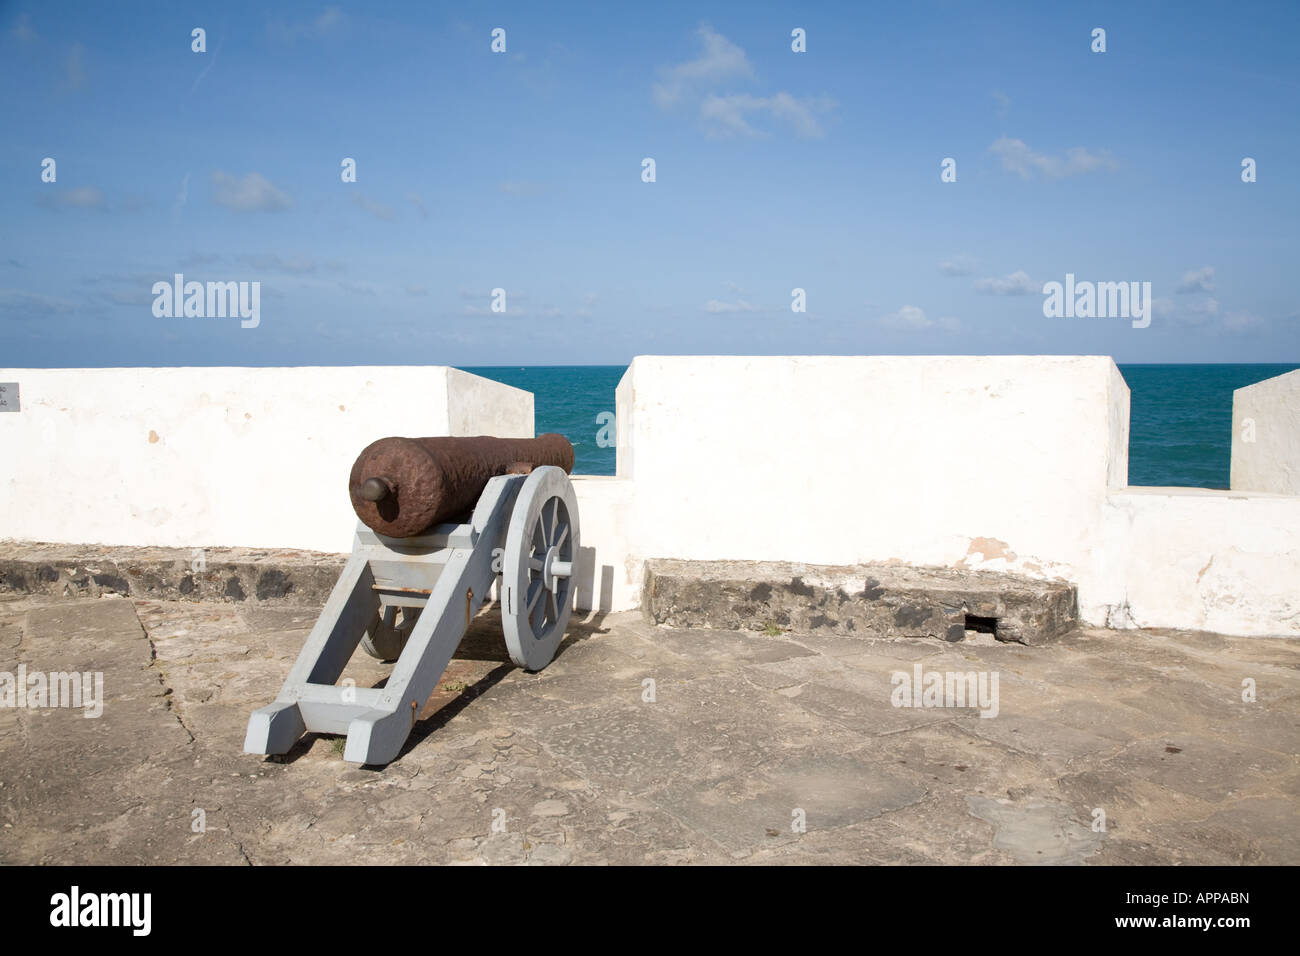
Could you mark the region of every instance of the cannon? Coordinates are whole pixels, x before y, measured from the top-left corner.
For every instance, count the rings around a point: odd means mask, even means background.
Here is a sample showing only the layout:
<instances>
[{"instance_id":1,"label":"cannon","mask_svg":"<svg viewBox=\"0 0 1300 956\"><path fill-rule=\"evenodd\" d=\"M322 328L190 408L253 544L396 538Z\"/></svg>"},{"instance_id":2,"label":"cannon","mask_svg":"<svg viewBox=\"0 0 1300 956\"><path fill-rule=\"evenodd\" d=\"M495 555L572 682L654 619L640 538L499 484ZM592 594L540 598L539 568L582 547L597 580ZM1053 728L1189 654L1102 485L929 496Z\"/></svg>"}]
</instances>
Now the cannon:
<instances>
[{"instance_id":1,"label":"cannon","mask_svg":"<svg viewBox=\"0 0 1300 956\"><path fill-rule=\"evenodd\" d=\"M382 439L363 450L349 478L349 490L358 518L351 555L275 701L251 714L243 750L257 754L286 754L305 732L345 734L344 761L385 765L398 755L475 614L497 581L505 643L512 662L530 671L542 670L552 659L565 633L574 598L573 572L580 541L578 507L568 475L573 463L572 446L559 435L530 440L483 438L429 439ZM362 688L337 683L358 645L374 657L394 663L384 687Z\"/></svg>"},{"instance_id":2,"label":"cannon","mask_svg":"<svg viewBox=\"0 0 1300 956\"><path fill-rule=\"evenodd\" d=\"M383 438L366 447L356 459L349 478L349 493L358 518L373 530L390 537L410 537L472 508L490 477L510 473L526 473L534 468L550 464L571 473L575 457L572 445L560 434L547 434L534 439L505 439L489 437Z\"/></svg>"}]
</instances>

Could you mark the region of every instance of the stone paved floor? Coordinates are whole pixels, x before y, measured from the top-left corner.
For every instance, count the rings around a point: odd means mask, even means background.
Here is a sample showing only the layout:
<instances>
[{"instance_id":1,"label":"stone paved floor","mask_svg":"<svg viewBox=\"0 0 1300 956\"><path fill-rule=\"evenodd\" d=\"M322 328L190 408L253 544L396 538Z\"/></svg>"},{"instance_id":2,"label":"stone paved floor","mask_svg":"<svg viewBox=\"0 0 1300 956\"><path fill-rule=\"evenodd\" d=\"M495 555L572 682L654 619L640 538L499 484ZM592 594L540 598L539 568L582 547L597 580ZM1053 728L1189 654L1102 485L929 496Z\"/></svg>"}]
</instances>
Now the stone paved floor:
<instances>
[{"instance_id":1,"label":"stone paved floor","mask_svg":"<svg viewBox=\"0 0 1300 956\"><path fill-rule=\"evenodd\" d=\"M1300 863L1300 642L1187 633L1079 631L1048 647L660 629L631 612L576 624L553 665L533 676L510 666L492 610L480 614L399 759L382 770L343 764L339 738L311 736L283 760L241 754L248 713L273 699L316 614L309 610L218 604L22 596L0 595L0 672L103 671L107 702L98 720L71 709L0 708L0 862L9 863L1089 863ZM890 675L920 664L924 671L998 673L998 716L981 718L977 709L894 708ZM358 654L348 674L369 687L387 668ZM1246 678L1254 680L1257 701L1241 700ZM1105 831L1092 826L1097 810L1105 812ZM191 832L199 809L207 832Z\"/></svg>"}]
</instances>

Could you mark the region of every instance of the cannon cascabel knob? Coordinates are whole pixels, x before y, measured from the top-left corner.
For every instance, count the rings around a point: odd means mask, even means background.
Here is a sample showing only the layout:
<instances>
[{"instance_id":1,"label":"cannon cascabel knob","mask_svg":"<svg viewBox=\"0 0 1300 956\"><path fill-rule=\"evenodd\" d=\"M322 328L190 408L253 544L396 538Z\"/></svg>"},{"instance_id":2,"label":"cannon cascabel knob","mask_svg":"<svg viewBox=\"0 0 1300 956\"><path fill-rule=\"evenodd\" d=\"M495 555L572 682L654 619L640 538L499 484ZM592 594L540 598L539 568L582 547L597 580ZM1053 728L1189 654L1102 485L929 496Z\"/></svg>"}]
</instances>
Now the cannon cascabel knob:
<instances>
[{"instance_id":1,"label":"cannon cascabel knob","mask_svg":"<svg viewBox=\"0 0 1300 956\"><path fill-rule=\"evenodd\" d=\"M393 492L389 481L381 477L372 477L365 480L358 490L358 496L369 502L379 502L388 497Z\"/></svg>"}]
</instances>

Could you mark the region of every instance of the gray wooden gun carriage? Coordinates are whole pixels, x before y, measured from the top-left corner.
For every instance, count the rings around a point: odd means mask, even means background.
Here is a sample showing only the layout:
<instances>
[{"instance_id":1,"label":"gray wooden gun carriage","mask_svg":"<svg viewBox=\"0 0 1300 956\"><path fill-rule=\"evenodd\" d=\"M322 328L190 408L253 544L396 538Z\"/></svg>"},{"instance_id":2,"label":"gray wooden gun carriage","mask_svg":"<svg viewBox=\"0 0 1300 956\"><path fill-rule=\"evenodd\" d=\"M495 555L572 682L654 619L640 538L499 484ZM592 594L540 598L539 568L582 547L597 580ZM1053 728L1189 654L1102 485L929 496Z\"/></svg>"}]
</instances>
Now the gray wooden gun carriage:
<instances>
[{"instance_id":1,"label":"gray wooden gun carriage","mask_svg":"<svg viewBox=\"0 0 1300 956\"><path fill-rule=\"evenodd\" d=\"M398 756L420 713L500 571L500 606L506 646L514 664L534 672L550 663L564 634L573 602L573 568L580 544L577 502L565 468L545 464L527 474L499 474L488 479L468 521L436 524L415 537L388 537L359 522L350 558L275 701L251 714L243 750L258 754L286 754L305 732L346 734L344 761L383 765ZM396 661L383 688L362 688L336 684L358 644L375 658Z\"/></svg>"}]
</instances>

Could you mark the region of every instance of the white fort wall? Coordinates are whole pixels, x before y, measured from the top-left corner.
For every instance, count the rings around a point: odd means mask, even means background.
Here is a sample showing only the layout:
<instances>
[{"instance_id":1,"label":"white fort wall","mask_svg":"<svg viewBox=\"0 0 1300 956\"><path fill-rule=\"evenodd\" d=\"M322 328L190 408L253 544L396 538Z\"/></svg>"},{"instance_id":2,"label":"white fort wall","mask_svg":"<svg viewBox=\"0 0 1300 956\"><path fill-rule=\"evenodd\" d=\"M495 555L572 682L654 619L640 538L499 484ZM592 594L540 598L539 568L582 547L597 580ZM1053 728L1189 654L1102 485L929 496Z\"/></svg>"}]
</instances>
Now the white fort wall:
<instances>
[{"instance_id":1,"label":"white fort wall","mask_svg":"<svg viewBox=\"0 0 1300 956\"><path fill-rule=\"evenodd\" d=\"M1187 488L1130 488L1109 497L1106 511L1108 579L1113 597L1108 620L1096 621L1114 626L1166 627L1214 631L1227 634L1300 636L1300 496L1260 495Z\"/></svg>"},{"instance_id":2,"label":"white fort wall","mask_svg":"<svg viewBox=\"0 0 1300 956\"><path fill-rule=\"evenodd\" d=\"M575 476L582 531L577 606L617 611L638 606L646 558L773 560L837 565L879 561L1008 571L1075 582L1084 619L1097 625L1211 629L1230 634L1300 635L1300 496L1127 487L1128 389L1108 357L637 357L618 387L618 477ZM20 382L22 412L0 415L0 537L61 542L195 547L224 545L346 551L356 522L342 490L352 461L364 444L384 435L491 434L522 438L533 434L532 395L446 367L0 370L0 382ZM1257 410L1256 434L1295 413L1289 400ZM1282 458L1256 471L1268 481Z\"/></svg>"},{"instance_id":3,"label":"white fort wall","mask_svg":"<svg viewBox=\"0 0 1300 956\"><path fill-rule=\"evenodd\" d=\"M1292 495L1300 495L1300 370L1296 370L1234 391L1230 485L1233 490Z\"/></svg>"},{"instance_id":4,"label":"white fort wall","mask_svg":"<svg viewBox=\"0 0 1300 956\"><path fill-rule=\"evenodd\" d=\"M1001 570L1071 581L1078 586L1081 617L1097 625L1209 629L1237 635L1300 635L1300 497L1172 488L1127 488L1130 395L1109 357L637 357L618 387L618 474L632 485L633 515L624 541L604 548L608 555L623 547L627 582L638 582L643 558L779 560L821 564L876 562ZM1275 402L1259 414L1258 428L1276 429L1296 413L1294 402ZM1266 481L1282 467L1276 464L1260 470Z\"/></svg>"},{"instance_id":5,"label":"white fort wall","mask_svg":"<svg viewBox=\"0 0 1300 956\"><path fill-rule=\"evenodd\" d=\"M628 535L642 558L782 560L824 564L879 562L1005 570L1075 580L1093 618L1106 592L1098 556L1107 493L1127 483L1128 390L1112 360L1098 357L637 357L618 388L618 475L633 482L636 522Z\"/></svg>"},{"instance_id":6,"label":"white fort wall","mask_svg":"<svg viewBox=\"0 0 1300 956\"><path fill-rule=\"evenodd\" d=\"M0 537L55 542L187 547L222 546L277 547L339 552L350 550L356 519L347 501L346 483L353 460L365 445L386 435L533 435L533 395L447 367L375 367L64 369L0 369L0 382L19 383L21 412L0 414Z\"/></svg>"}]
</instances>

